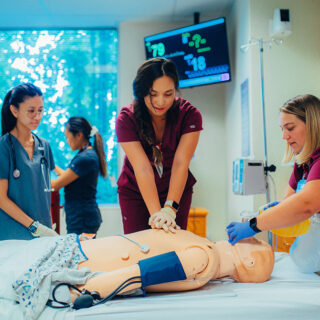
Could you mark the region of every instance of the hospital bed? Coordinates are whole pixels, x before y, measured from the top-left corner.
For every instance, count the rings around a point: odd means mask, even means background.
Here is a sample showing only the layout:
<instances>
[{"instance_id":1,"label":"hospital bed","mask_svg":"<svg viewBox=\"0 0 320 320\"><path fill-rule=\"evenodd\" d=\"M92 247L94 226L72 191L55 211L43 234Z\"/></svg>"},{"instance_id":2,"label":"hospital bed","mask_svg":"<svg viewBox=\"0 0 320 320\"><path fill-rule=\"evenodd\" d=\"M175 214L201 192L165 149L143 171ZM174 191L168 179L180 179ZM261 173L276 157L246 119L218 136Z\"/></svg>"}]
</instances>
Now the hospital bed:
<instances>
[{"instance_id":1,"label":"hospital bed","mask_svg":"<svg viewBox=\"0 0 320 320\"><path fill-rule=\"evenodd\" d=\"M230 279L218 280L211 281L204 287L194 291L176 293L156 294L148 294L143 298L130 298L113 300L104 305L94 307L90 310L86 309L80 310L67 317L68 320L99 320L106 319L110 320L127 319L181 319L185 320L200 319L246 320L251 319L280 319L285 320L320 319L320 277L316 274L304 274L299 271L287 253L276 253L275 267L270 280L264 283L237 283Z\"/></svg>"},{"instance_id":2,"label":"hospital bed","mask_svg":"<svg viewBox=\"0 0 320 320\"><path fill-rule=\"evenodd\" d=\"M97 320L138 319L142 320L157 319L221 319L225 320L272 319L281 319L285 320L306 319L311 320L320 318L320 277L316 274L304 274L299 271L287 253L276 253L275 267L270 280L264 283L237 283L230 279L216 280L211 281L204 287L195 291L171 293L153 294L148 293L145 297L117 298L102 305L80 310L59 310L46 307L39 319L50 320ZM4 262L1 258L5 250L0 246L0 320L5 320L9 319L16 320L24 319L20 306L10 299L10 295L6 296L5 292L1 287L5 282ZM15 269L14 264L10 268Z\"/></svg>"}]
</instances>

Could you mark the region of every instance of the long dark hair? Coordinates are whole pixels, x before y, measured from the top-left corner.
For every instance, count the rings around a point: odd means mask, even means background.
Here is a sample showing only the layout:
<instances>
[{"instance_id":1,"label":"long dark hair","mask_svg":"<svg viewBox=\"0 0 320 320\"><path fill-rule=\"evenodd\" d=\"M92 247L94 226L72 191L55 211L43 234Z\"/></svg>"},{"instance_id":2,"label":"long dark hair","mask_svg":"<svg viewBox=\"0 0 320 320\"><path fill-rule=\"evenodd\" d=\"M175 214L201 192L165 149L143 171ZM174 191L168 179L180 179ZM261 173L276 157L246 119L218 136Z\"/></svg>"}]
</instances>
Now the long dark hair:
<instances>
[{"instance_id":1,"label":"long dark hair","mask_svg":"<svg viewBox=\"0 0 320 320\"><path fill-rule=\"evenodd\" d=\"M133 83L134 103L133 101L134 109L134 115L138 125L141 135L147 146L151 147L153 152L153 160L158 163L162 161L162 153L156 146L156 142L152 138L152 128L151 117L145 103L144 98L149 95L155 80L163 76L168 76L174 81L175 89L178 90L179 82L178 72L174 63L170 60L162 58L156 58L145 61L139 68ZM166 120L171 121L176 120L177 104L174 99L174 104L168 111L166 115Z\"/></svg>"},{"instance_id":2,"label":"long dark hair","mask_svg":"<svg viewBox=\"0 0 320 320\"><path fill-rule=\"evenodd\" d=\"M72 117L67 121L66 126L67 130L72 133L73 136L76 136L76 134L81 132L86 140L87 140L90 145L90 141L91 136L90 136L92 128L92 127L88 121L84 118L83 117L75 116L76 117ZM94 143L93 145L98 155L99 161L99 169L101 175L105 178L106 178L107 174L107 166L105 157L104 144L103 139L99 132L94 133Z\"/></svg>"},{"instance_id":3,"label":"long dark hair","mask_svg":"<svg viewBox=\"0 0 320 320\"><path fill-rule=\"evenodd\" d=\"M36 96L42 96L41 89L36 86L30 83L22 84L15 87L8 92L5 97L2 105L1 116L1 130L3 135L13 130L16 125L17 120L12 113L10 109L10 105L12 105L19 109L19 105L23 102L28 98Z\"/></svg>"}]
</instances>

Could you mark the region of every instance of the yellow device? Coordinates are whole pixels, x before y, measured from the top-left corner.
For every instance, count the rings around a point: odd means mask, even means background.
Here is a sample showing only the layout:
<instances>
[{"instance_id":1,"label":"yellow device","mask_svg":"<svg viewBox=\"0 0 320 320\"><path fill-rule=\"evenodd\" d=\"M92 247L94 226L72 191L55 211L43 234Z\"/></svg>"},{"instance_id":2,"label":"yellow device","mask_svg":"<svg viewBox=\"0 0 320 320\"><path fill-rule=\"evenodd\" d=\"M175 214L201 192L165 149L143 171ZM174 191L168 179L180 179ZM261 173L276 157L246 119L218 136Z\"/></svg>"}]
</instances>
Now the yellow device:
<instances>
[{"instance_id":1,"label":"yellow device","mask_svg":"<svg viewBox=\"0 0 320 320\"><path fill-rule=\"evenodd\" d=\"M271 230L270 231L275 234L282 237L296 237L303 234L308 232L310 225L310 219L308 219L296 224L289 227L282 228ZM276 201L265 205L264 206L259 208L259 214L261 214L266 211L270 208L280 203Z\"/></svg>"}]
</instances>

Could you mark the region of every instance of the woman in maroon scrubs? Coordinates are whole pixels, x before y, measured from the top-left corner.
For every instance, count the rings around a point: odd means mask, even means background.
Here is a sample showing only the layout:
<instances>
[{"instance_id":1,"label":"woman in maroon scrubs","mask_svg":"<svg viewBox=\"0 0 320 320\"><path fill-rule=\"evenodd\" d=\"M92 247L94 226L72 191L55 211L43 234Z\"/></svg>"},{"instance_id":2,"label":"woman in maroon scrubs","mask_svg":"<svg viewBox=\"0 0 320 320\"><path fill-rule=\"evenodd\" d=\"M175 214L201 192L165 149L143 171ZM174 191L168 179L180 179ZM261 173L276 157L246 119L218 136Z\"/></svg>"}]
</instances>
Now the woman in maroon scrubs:
<instances>
[{"instance_id":1,"label":"woman in maroon scrubs","mask_svg":"<svg viewBox=\"0 0 320 320\"><path fill-rule=\"evenodd\" d=\"M259 232L287 227L301 222L316 214L314 218L319 220L320 202L320 100L312 95L307 94L298 96L286 102L280 109L280 126L283 132L282 138L287 141L287 149L284 161L288 162L294 157L295 163L284 198L279 204L269 209L264 213L246 222L233 222L228 225L227 230L230 244L234 244L241 239L252 236Z\"/></svg>"},{"instance_id":2,"label":"woman in maroon scrubs","mask_svg":"<svg viewBox=\"0 0 320 320\"><path fill-rule=\"evenodd\" d=\"M130 233L150 228L162 228L167 231L174 232L178 228L186 229L189 210L191 205L193 186L196 181L189 169L189 164L197 146L202 125L202 118L200 112L186 100L176 97L179 83L177 70L173 62L166 59L156 58L144 62L139 68L133 84L133 90L135 98L132 103L122 108L117 118L116 125L117 140L121 145L126 155L124 159L122 171L118 181L119 200L122 213L124 232Z\"/></svg>"}]
</instances>

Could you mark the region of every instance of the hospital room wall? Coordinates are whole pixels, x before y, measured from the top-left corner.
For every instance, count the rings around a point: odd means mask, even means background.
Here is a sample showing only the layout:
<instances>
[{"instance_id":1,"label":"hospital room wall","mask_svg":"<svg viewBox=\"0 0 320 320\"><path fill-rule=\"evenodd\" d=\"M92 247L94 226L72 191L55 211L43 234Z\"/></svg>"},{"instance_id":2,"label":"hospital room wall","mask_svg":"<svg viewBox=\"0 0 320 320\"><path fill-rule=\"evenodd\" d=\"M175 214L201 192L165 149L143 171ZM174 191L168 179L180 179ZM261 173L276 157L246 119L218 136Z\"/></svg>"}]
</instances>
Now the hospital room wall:
<instances>
[{"instance_id":1,"label":"hospital room wall","mask_svg":"<svg viewBox=\"0 0 320 320\"><path fill-rule=\"evenodd\" d=\"M249 5L245 10L249 15L248 19L249 23L247 27L247 38L240 39L236 45L234 61L237 69L243 63L246 70L237 74L233 79L233 84L227 95L227 116L226 121L227 133L231 127L235 126L237 134L227 137L228 153L227 157L228 187L228 220L239 220L239 212L244 209L255 210L265 202L265 195L249 196L237 196L232 194L231 174L232 170L232 160L241 156L241 114L240 85L247 77L249 81L249 101L251 129L251 146L253 159L264 160L262 121L259 52L257 46L251 48L245 53L241 53L239 49L242 44L247 42L249 38L258 38L269 39L269 20L273 19L274 8L289 8L292 24L292 33L289 37L283 38L283 45L274 45L270 51L265 45L264 56L264 75L268 162L277 166L277 172L272 174L277 188L276 199L282 199L292 168L292 164L284 166L281 161L285 148L285 144L281 138L281 131L279 125L279 107L287 100L299 94L309 93L320 96L320 23L319 19L320 11L320 0L308 0L304 1L296 0L271 0L267 1L259 0L250 0ZM239 18L241 10L245 9L241 7L237 1L233 9L234 15ZM271 185L271 200L273 200L274 189ZM238 146L236 150L232 146Z\"/></svg>"},{"instance_id":2,"label":"hospital room wall","mask_svg":"<svg viewBox=\"0 0 320 320\"><path fill-rule=\"evenodd\" d=\"M225 122L227 135L226 136L226 146L227 186L227 207L226 224L233 217L238 220L240 211L243 210L253 210L253 197L249 196L238 196L233 194L232 189L232 161L241 156L241 97L240 86L245 80L249 78L250 72L250 60L251 52L245 55L241 53L239 49L242 44L247 42L250 34L250 0L237 0L234 4L230 11L228 18L229 23L228 28L228 34L230 47L229 49L231 66L232 78L231 85L227 88L226 97L226 113Z\"/></svg>"}]
</instances>

